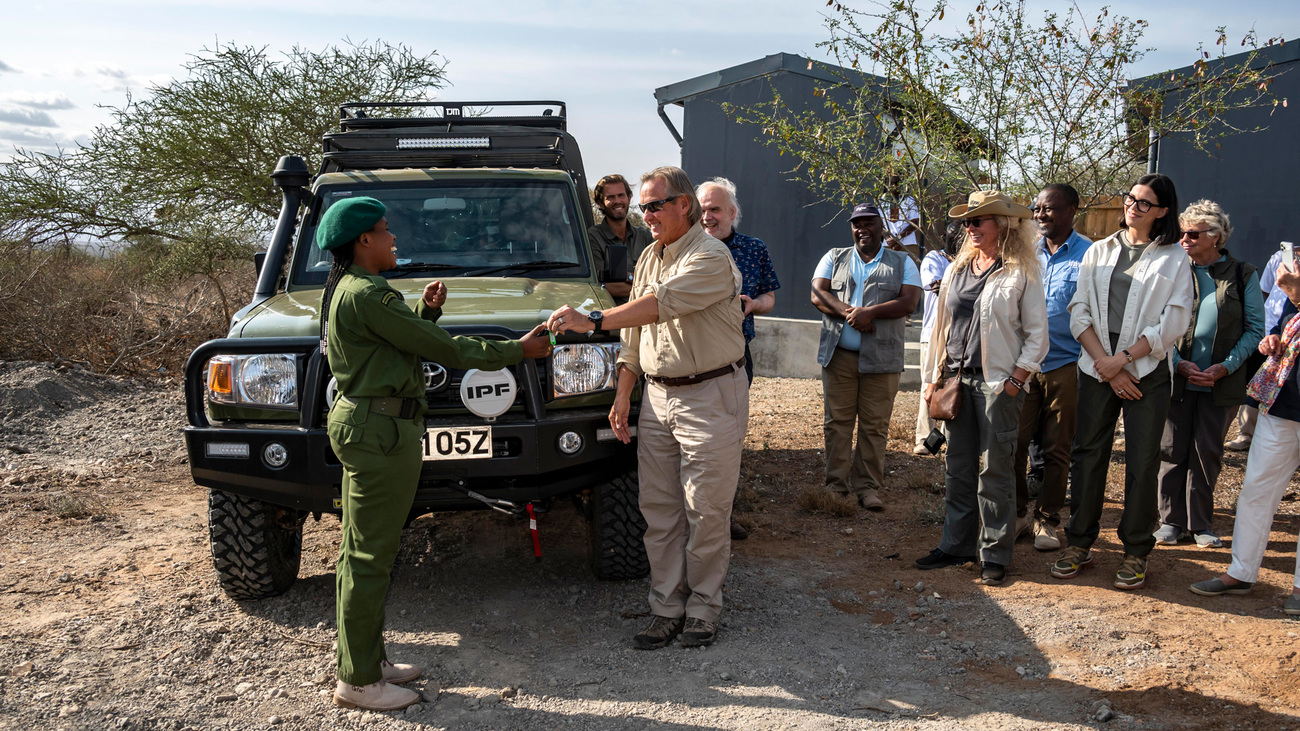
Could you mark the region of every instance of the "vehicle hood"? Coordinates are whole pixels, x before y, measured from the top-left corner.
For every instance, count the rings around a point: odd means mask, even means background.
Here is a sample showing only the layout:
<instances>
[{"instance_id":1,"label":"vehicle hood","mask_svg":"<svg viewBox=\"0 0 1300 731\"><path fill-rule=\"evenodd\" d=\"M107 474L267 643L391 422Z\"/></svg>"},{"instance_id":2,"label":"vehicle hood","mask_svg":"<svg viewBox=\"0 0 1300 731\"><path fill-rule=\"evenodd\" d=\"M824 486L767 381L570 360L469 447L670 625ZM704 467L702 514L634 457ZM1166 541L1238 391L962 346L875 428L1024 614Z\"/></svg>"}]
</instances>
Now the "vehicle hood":
<instances>
[{"instance_id":1,"label":"vehicle hood","mask_svg":"<svg viewBox=\"0 0 1300 731\"><path fill-rule=\"evenodd\" d=\"M588 282L582 282L485 277L448 279L442 280L448 288L448 296L439 325L498 325L521 331L530 330L564 304L585 311L613 306L612 301L603 289ZM230 337L267 337L312 336L319 334L319 314L322 289L314 288L278 294L255 307L231 328ZM402 293L408 306L414 310L429 279L393 279L388 283Z\"/></svg>"}]
</instances>

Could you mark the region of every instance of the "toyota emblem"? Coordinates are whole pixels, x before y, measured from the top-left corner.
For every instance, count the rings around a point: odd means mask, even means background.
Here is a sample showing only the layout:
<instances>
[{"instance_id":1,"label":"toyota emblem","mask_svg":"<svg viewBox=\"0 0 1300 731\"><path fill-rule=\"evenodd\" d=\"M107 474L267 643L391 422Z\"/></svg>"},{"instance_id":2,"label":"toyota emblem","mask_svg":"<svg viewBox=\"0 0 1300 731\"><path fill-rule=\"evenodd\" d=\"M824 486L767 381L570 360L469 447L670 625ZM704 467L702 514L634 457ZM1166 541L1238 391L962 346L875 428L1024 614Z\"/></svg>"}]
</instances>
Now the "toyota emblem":
<instances>
[{"instance_id":1,"label":"toyota emblem","mask_svg":"<svg viewBox=\"0 0 1300 731\"><path fill-rule=\"evenodd\" d=\"M446 368L439 364L430 362L423 362L423 367L426 390L439 392L447 386L449 378L449 374Z\"/></svg>"}]
</instances>

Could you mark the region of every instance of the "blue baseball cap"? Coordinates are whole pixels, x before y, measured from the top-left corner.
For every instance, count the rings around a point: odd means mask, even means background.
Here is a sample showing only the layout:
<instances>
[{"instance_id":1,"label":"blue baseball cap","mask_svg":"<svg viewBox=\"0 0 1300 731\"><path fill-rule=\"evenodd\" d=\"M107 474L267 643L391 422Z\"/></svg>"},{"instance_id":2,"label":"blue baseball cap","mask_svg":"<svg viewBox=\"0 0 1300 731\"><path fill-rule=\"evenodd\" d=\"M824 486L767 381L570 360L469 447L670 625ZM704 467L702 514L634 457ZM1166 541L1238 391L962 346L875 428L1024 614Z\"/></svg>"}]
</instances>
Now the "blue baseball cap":
<instances>
[{"instance_id":1,"label":"blue baseball cap","mask_svg":"<svg viewBox=\"0 0 1300 731\"><path fill-rule=\"evenodd\" d=\"M858 218L867 217L882 217L879 207L873 203L860 203L854 207L848 220L852 221Z\"/></svg>"}]
</instances>

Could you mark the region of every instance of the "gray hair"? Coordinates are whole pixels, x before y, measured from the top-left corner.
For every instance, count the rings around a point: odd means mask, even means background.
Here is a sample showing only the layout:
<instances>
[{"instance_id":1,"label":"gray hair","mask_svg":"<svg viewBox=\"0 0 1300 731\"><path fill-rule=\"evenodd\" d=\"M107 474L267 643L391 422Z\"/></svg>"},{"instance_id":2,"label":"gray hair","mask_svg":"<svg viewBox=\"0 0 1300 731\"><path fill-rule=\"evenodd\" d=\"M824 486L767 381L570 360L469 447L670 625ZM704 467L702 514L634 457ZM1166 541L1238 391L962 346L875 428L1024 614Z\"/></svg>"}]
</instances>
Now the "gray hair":
<instances>
[{"instance_id":1,"label":"gray hair","mask_svg":"<svg viewBox=\"0 0 1300 731\"><path fill-rule=\"evenodd\" d=\"M683 169L673 166L660 166L642 175L640 179L643 185L648 182L656 179L664 181L668 189L667 195L673 198L684 196L690 197L690 204L687 214L688 221L692 226L702 219L702 209L696 196L693 191L694 187Z\"/></svg>"},{"instance_id":2,"label":"gray hair","mask_svg":"<svg viewBox=\"0 0 1300 731\"><path fill-rule=\"evenodd\" d=\"M1224 247L1233 230L1228 216L1217 203L1206 199L1200 199L1190 204L1179 216L1179 224L1183 227L1195 223L1203 223L1209 225L1209 230L1218 236L1217 249Z\"/></svg>"},{"instance_id":3,"label":"gray hair","mask_svg":"<svg viewBox=\"0 0 1300 731\"><path fill-rule=\"evenodd\" d=\"M737 197L735 184L731 181L722 177L715 177L700 184L696 189L696 194L697 198L702 196L707 189L713 188L721 190L726 193L730 206L735 210L735 214L733 224L733 229L739 222L741 218L741 209Z\"/></svg>"}]
</instances>

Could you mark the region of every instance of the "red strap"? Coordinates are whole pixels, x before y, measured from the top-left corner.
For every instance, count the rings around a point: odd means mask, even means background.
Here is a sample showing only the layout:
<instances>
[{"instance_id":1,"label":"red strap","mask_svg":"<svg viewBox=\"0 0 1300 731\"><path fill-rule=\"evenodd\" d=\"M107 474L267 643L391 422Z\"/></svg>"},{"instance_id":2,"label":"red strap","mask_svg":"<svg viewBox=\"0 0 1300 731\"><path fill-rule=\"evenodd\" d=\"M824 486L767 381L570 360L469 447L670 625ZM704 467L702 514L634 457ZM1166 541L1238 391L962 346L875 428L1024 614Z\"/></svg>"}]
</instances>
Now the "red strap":
<instances>
[{"instance_id":1,"label":"red strap","mask_svg":"<svg viewBox=\"0 0 1300 731\"><path fill-rule=\"evenodd\" d=\"M535 561L541 562L541 550L536 516L532 503L527 503L526 508L529 518L529 526L533 544Z\"/></svg>"}]
</instances>

